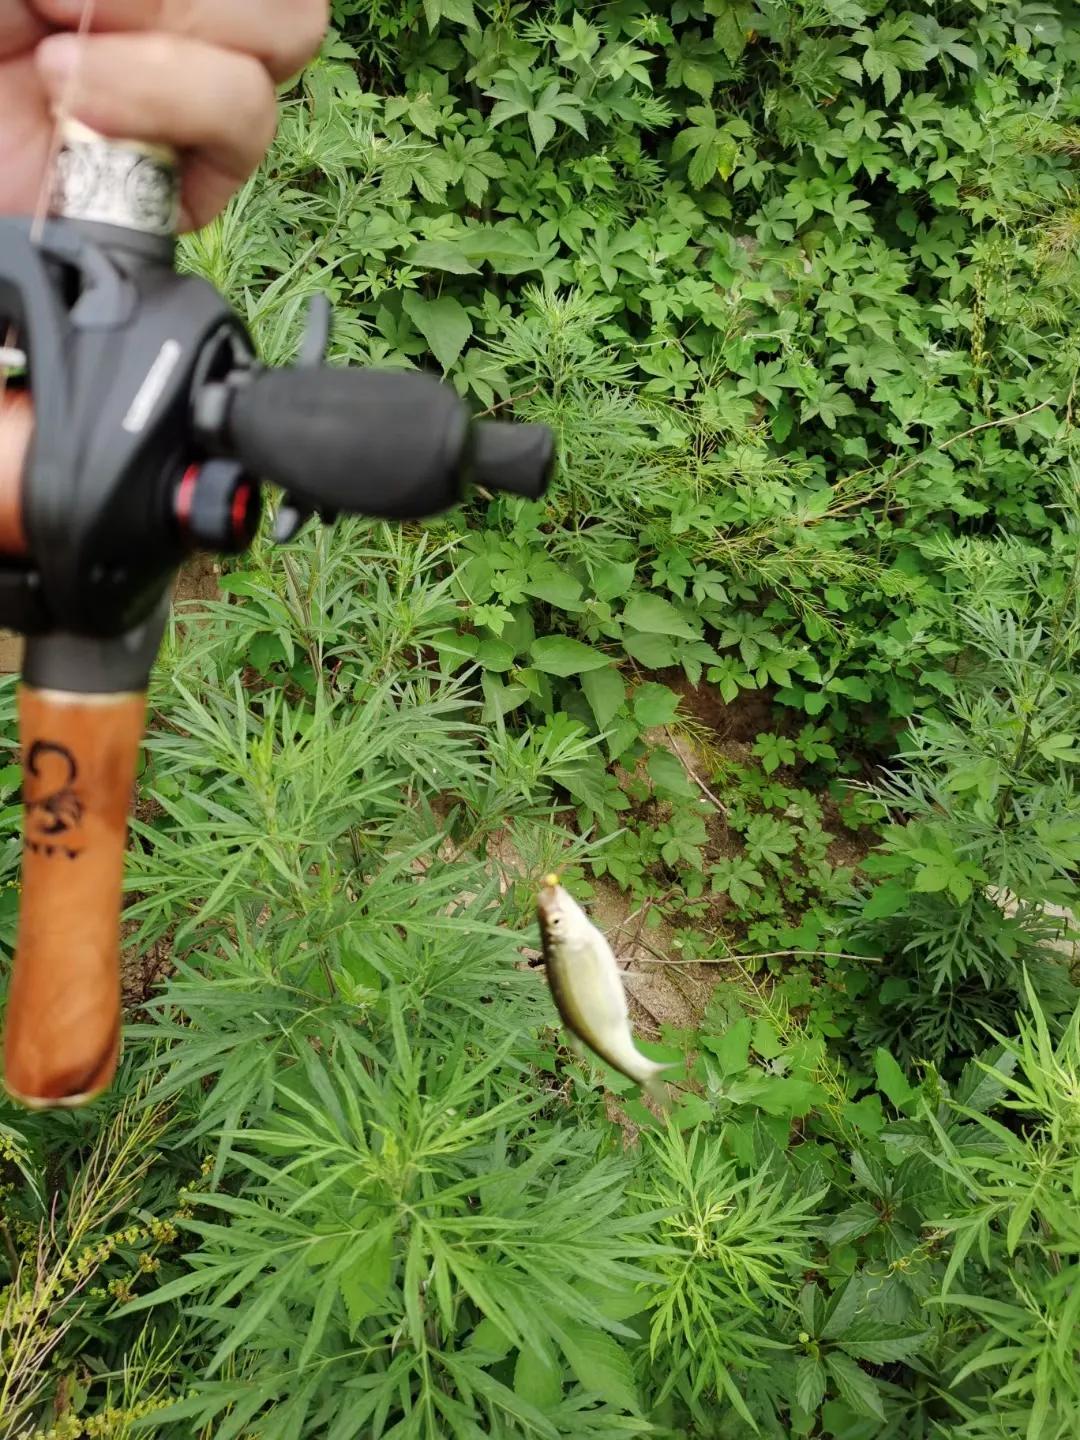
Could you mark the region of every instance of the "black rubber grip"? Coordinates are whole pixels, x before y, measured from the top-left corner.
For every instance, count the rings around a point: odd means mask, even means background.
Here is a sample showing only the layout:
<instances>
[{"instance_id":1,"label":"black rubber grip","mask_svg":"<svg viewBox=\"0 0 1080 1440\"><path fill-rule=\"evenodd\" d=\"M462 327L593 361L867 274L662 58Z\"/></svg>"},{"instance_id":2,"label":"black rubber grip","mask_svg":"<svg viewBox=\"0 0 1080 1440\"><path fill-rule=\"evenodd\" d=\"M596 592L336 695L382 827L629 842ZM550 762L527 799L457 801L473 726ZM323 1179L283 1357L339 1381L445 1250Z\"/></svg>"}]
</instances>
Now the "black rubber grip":
<instances>
[{"instance_id":1,"label":"black rubber grip","mask_svg":"<svg viewBox=\"0 0 1080 1440\"><path fill-rule=\"evenodd\" d=\"M493 489L506 491L530 499L539 499L546 491L553 470L555 458L555 444L553 432L545 426L502 422L483 422L475 427L471 477L474 482Z\"/></svg>"},{"instance_id":2,"label":"black rubber grip","mask_svg":"<svg viewBox=\"0 0 1080 1440\"><path fill-rule=\"evenodd\" d=\"M466 408L453 389L422 373L321 368L261 372L236 392L226 424L228 444L249 473L276 484L315 508L389 519L411 519L434 515L458 501L466 470L470 425Z\"/></svg>"}]
</instances>

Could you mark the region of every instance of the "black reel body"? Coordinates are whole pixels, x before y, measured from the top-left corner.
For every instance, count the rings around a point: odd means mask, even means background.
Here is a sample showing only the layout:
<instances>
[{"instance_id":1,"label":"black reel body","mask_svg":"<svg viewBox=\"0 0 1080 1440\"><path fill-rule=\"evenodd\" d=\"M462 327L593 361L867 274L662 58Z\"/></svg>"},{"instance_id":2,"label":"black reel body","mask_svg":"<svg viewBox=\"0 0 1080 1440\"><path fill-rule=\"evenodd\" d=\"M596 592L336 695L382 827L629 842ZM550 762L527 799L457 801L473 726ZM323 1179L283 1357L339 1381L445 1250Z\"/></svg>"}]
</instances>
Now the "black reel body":
<instances>
[{"instance_id":1,"label":"black reel body","mask_svg":"<svg viewBox=\"0 0 1080 1440\"><path fill-rule=\"evenodd\" d=\"M0 622L34 636L56 630L103 638L127 633L151 616L185 551L184 535L169 513L169 497L191 456L190 415L193 382L209 346L250 365L251 348L243 331L220 296L202 280L175 275L168 244L138 236L106 249L70 222L49 222L37 240L24 222L0 222L0 323L11 320L25 350L35 413L35 429L22 489L23 516L30 552L25 564L3 566Z\"/></svg>"},{"instance_id":2,"label":"black reel body","mask_svg":"<svg viewBox=\"0 0 1080 1440\"><path fill-rule=\"evenodd\" d=\"M53 220L32 236L28 221L0 220L0 336L9 328L24 353L34 408L34 435L20 494L29 554L0 561L0 624L42 639L31 645L27 677L37 684L109 691L144 684L160 638L172 575L193 548L232 554L248 546L258 524L264 480L285 489L276 538L289 539L314 512L330 519L342 512L406 521L433 515L458 502L469 479L535 499L547 487L554 441L545 427L474 423L455 390L425 374L327 368L322 362L331 327L329 305L316 302L299 366L274 372L258 367L245 329L210 284L174 271L172 240L79 221Z\"/></svg>"}]
</instances>

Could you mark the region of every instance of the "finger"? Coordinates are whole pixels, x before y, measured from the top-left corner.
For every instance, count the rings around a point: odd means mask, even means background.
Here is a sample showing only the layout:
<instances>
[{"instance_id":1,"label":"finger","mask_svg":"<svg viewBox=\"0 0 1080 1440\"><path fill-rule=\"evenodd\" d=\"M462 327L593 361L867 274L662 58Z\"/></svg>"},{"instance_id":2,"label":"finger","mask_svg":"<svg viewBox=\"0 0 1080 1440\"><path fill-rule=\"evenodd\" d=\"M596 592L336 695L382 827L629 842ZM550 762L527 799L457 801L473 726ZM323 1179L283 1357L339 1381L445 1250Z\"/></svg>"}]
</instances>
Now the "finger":
<instances>
[{"instance_id":1,"label":"finger","mask_svg":"<svg viewBox=\"0 0 1080 1440\"><path fill-rule=\"evenodd\" d=\"M95 0L92 27L95 32L164 32L258 57L278 83L296 73L319 51L329 19L327 0ZM46 21L64 27L77 27L86 0L34 0L35 9Z\"/></svg>"},{"instance_id":2,"label":"finger","mask_svg":"<svg viewBox=\"0 0 1080 1440\"><path fill-rule=\"evenodd\" d=\"M33 415L29 396L9 390L0 397L0 554L6 557L25 555L27 546L24 526L22 498L24 470L33 432Z\"/></svg>"},{"instance_id":3,"label":"finger","mask_svg":"<svg viewBox=\"0 0 1080 1440\"><path fill-rule=\"evenodd\" d=\"M191 189L185 193L189 224L197 226L210 220L261 161L273 138L277 116L276 92L267 72L260 61L187 38L160 34L95 36L82 40L72 35L57 35L44 40L37 50L39 72L55 104L64 103L71 115L102 134L164 144L186 153Z\"/></svg>"},{"instance_id":4,"label":"finger","mask_svg":"<svg viewBox=\"0 0 1080 1440\"><path fill-rule=\"evenodd\" d=\"M0 0L0 59L26 53L38 42L45 32L44 24L32 14L28 5L21 0Z\"/></svg>"}]
</instances>

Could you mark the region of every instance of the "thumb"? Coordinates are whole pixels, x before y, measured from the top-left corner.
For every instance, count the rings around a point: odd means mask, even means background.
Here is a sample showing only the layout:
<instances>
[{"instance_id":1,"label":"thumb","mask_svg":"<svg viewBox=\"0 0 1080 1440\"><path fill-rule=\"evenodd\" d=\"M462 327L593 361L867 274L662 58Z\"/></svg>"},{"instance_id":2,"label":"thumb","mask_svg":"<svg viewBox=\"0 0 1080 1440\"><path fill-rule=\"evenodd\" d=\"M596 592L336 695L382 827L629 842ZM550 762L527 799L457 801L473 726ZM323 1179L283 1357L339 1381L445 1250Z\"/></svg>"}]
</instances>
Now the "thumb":
<instances>
[{"instance_id":1,"label":"thumb","mask_svg":"<svg viewBox=\"0 0 1080 1440\"><path fill-rule=\"evenodd\" d=\"M15 557L24 556L28 549L23 516L23 477L33 429L33 411L27 394L0 392L0 555Z\"/></svg>"}]
</instances>

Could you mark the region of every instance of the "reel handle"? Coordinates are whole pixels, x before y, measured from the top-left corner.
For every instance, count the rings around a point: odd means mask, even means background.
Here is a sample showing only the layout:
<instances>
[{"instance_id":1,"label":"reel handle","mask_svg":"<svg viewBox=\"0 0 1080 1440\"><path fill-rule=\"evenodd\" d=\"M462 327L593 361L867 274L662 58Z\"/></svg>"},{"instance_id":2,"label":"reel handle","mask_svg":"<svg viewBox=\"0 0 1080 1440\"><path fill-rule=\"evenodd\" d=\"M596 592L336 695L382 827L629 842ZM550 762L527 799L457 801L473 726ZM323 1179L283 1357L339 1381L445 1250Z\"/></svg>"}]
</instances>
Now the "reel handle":
<instances>
[{"instance_id":1,"label":"reel handle","mask_svg":"<svg viewBox=\"0 0 1080 1440\"><path fill-rule=\"evenodd\" d=\"M209 445L237 458L248 472L274 482L312 509L395 520L419 519L437 514L458 502L470 481L535 500L546 491L554 460L554 437L545 426L474 421L453 388L424 373L318 367L256 372L233 389L212 386L204 402L203 429Z\"/></svg>"}]
</instances>

